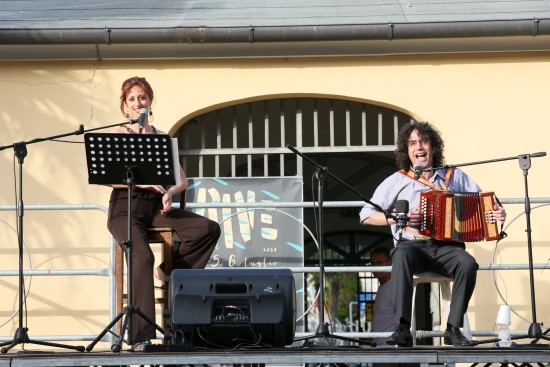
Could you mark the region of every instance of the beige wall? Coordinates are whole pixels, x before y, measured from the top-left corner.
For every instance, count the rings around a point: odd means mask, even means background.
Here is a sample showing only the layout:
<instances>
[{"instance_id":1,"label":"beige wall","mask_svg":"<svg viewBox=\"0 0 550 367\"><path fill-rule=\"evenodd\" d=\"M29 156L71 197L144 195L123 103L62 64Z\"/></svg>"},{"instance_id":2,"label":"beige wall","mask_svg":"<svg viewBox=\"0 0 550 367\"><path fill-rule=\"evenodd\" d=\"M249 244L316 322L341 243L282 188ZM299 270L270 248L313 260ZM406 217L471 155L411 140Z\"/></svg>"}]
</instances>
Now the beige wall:
<instances>
[{"instance_id":1,"label":"beige wall","mask_svg":"<svg viewBox=\"0 0 550 367\"><path fill-rule=\"evenodd\" d=\"M326 95L378 103L409 112L418 119L430 121L439 127L446 141L447 163L458 163L506 157L548 150L550 109L548 87L550 83L550 53L480 55L304 59L125 62L0 63L0 146L76 131L81 123L88 129L124 121L118 110L119 87L125 78L137 75L147 77L155 90L154 125L172 134L188 117L225 105L266 96L293 96ZM109 237L105 226L106 216L102 211L27 211L24 216L24 237L34 270L94 269L107 267L109 262ZM108 278L99 276L47 277L34 276L27 304L30 337L41 335L97 335L110 320L108 312ZM29 145L23 168L24 204L95 204L106 206L109 189L88 184L83 144L43 142ZM465 168L487 191L495 191L500 198L520 198L524 196L523 172L515 160ZM496 282L509 303L527 322L512 314L514 328L525 330L531 321L528 271L500 271L496 276ZM500 301L495 288L492 273L486 271L479 274L478 286L469 310L470 321L474 329L492 329ZM507 230L509 236L498 245L497 263L527 263L526 217L520 216ZM17 236L11 228L17 226L15 212L0 211L0 270L17 270ZM545 232L549 225L550 208L533 209L532 218L534 263L548 263L550 248ZM14 170L18 170L11 148L0 152L0 205L15 205ZM530 198L549 197L550 157L533 159L528 177ZM17 309L17 277L1 277L0 325ZM549 321L550 311L548 270L535 270L538 321ZM494 242L468 246L481 264L491 263ZM0 336L12 336L18 321L17 316L0 329ZM509 218L513 219L523 211L523 205L508 205ZM65 139L82 141L81 136Z\"/></svg>"}]
</instances>

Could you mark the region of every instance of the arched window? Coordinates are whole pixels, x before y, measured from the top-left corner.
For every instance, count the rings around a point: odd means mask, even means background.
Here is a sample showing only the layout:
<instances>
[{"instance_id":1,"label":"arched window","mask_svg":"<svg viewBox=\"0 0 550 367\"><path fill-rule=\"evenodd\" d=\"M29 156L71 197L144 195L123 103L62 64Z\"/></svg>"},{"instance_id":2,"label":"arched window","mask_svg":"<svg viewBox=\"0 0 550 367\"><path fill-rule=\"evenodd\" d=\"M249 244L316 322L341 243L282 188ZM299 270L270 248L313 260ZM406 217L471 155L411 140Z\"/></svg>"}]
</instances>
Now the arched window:
<instances>
[{"instance_id":1,"label":"arched window","mask_svg":"<svg viewBox=\"0 0 550 367\"><path fill-rule=\"evenodd\" d=\"M225 107L199 115L183 124L177 134L182 163L188 177L247 177L300 176L304 177L304 201L313 201L316 195L313 177L316 167L295 154L286 147L288 143L315 162L324 166L334 175L369 198L377 185L396 169L393 155L398 129L414 120L408 113L380 105L341 98L301 97L289 98L261 99ZM357 258L366 252L361 247L367 243L378 244L382 241L391 241L391 237L381 228L368 229L359 225L357 208L324 208L326 257L328 263L355 265L362 260ZM324 184L324 201L349 201L362 200L355 193L329 177ZM316 250L306 235L306 263L314 264L317 260ZM315 230L314 215L311 209L304 212L306 225ZM354 244L337 234L337 232L355 233L357 237Z\"/></svg>"}]
</instances>

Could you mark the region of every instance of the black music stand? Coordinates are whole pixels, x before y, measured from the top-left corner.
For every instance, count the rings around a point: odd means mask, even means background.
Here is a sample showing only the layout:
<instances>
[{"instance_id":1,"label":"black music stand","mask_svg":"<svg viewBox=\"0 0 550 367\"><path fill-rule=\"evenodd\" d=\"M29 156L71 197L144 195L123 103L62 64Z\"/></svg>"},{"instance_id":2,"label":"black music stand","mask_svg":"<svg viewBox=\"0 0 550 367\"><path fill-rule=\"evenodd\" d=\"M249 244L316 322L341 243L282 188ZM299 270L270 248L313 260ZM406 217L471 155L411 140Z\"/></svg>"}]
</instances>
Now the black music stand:
<instances>
[{"instance_id":1,"label":"black music stand","mask_svg":"<svg viewBox=\"0 0 550 367\"><path fill-rule=\"evenodd\" d=\"M171 138L167 135L98 133L85 134L85 141L89 180L89 184L127 184L128 198L132 198L134 185L139 184L174 185L176 176L175 172ZM133 345L131 334L132 326L131 318L134 313L143 319L164 335L165 330L147 317L139 308L133 305L132 280L132 256L133 250L132 233L132 200L128 199L128 225L127 240L122 243L126 248L127 270L127 284L128 304L107 326L98 336L95 340L86 347L86 351L91 351L108 331L118 337L118 342L110 347L113 352L120 352L126 331L128 331L128 337L127 344ZM120 335L116 335L111 329L124 316Z\"/></svg>"},{"instance_id":2,"label":"black music stand","mask_svg":"<svg viewBox=\"0 0 550 367\"><path fill-rule=\"evenodd\" d=\"M69 133L43 138L39 138L26 142L19 142L8 146L0 147L0 151L12 147L14 150L15 155L18 159L19 169L19 184L17 210L18 227L18 257L19 261L18 276L18 327L12 341L0 343L1 348L0 352L4 354L14 347L19 344L35 344L39 345L72 349L82 352L84 351L84 346L74 346L48 342L30 339L28 335L28 328L23 326L24 282L23 269L23 248L24 244L23 237L23 216L24 212L23 195L23 166L24 160L27 155L27 145L44 141L54 140L64 137L83 134L84 130L83 125L80 125L79 130Z\"/></svg>"}]
</instances>

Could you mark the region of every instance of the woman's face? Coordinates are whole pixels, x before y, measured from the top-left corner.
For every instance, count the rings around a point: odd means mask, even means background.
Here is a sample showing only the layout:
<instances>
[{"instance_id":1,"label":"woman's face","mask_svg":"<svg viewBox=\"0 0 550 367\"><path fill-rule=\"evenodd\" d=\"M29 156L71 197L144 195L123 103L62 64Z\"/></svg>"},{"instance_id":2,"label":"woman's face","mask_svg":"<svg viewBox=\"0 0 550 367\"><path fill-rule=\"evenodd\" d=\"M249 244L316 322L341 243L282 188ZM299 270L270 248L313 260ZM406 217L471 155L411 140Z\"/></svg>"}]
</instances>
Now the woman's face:
<instances>
[{"instance_id":1,"label":"woman's face","mask_svg":"<svg viewBox=\"0 0 550 367\"><path fill-rule=\"evenodd\" d=\"M138 119L140 114L139 111L141 108L145 108L149 111L151 106L151 101L150 97L142 87L138 86L133 86L130 90L127 96L126 95L125 103L128 109L131 119Z\"/></svg>"}]
</instances>

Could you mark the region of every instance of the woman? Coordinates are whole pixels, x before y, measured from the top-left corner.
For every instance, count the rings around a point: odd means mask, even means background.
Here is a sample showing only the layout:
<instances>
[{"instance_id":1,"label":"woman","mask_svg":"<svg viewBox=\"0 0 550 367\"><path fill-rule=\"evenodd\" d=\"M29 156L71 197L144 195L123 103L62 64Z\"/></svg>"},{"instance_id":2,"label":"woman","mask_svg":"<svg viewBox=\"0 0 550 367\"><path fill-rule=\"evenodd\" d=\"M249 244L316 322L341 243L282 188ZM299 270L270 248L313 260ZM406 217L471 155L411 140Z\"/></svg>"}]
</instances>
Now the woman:
<instances>
[{"instance_id":1,"label":"woman","mask_svg":"<svg viewBox=\"0 0 550 367\"><path fill-rule=\"evenodd\" d=\"M201 268L205 267L221 233L218 223L194 213L172 207L174 195L181 194L187 187L188 183L182 167L179 166L180 183L167 187L160 185L135 185L133 190L132 207L132 299L132 305L137 307L151 320L155 320L155 308L153 272L154 256L147 239L147 229L153 227L164 227L173 228L182 242L174 256L174 268ZM164 134L149 123L148 116L152 115L151 106L154 99L154 93L149 83L143 77L132 77L122 83L120 101L120 108L123 115L131 120L140 119L140 109L146 109L148 113L143 124L141 134ZM109 185L113 188L109 202L108 229L121 245L128 237L128 193L126 184ZM156 337L155 327L137 315L133 315L130 339L134 343L133 349L138 351ZM139 134L140 126L134 122L117 126L115 133ZM164 280L162 265L154 271L157 278Z\"/></svg>"}]
</instances>

